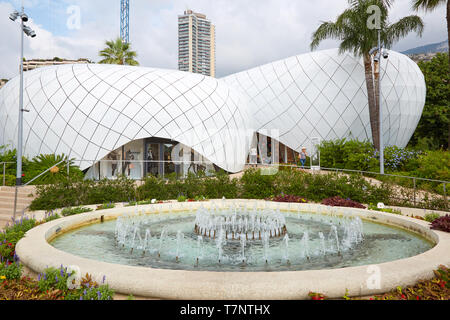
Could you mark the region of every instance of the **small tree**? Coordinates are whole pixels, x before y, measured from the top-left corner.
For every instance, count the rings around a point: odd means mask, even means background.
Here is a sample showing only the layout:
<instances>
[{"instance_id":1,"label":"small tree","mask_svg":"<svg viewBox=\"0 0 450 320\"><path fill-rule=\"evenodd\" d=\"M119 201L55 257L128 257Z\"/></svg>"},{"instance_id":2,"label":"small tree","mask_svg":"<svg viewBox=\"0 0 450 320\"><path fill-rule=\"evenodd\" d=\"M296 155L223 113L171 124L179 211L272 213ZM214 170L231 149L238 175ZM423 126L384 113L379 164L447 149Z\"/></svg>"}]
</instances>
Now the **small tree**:
<instances>
[{"instance_id":1,"label":"small tree","mask_svg":"<svg viewBox=\"0 0 450 320\"><path fill-rule=\"evenodd\" d=\"M448 43L450 48L450 1L446 0L413 0L413 8L416 10L423 9L426 11L432 11L436 9L441 6L446 5L446 6L447 18L446 16L447 21ZM450 56L448 57L449 61L449 69L450 67Z\"/></svg>"},{"instance_id":2,"label":"small tree","mask_svg":"<svg viewBox=\"0 0 450 320\"><path fill-rule=\"evenodd\" d=\"M137 66L140 64L134 59L137 57L137 53L135 51L131 51L131 45L128 43L124 43L121 38L117 38L115 41L111 40L106 42L106 48L98 53L104 59L99 62L101 64L111 64L126 65Z\"/></svg>"},{"instance_id":3,"label":"small tree","mask_svg":"<svg viewBox=\"0 0 450 320\"><path fill-rule=\"evenodd\" d=\"M378 42L377 30L369 30L367 26L367 21L369 17L367 11L369 7L374 5L379 7L381 12L381 40L383 47L390 48L393 44L413 31L421 36L424 26L422 19L415 15L404 17L397 22L392 24L388 20L388 10L392 1L370 0L348 0L350 7L339 16L335 22L323 22L313 35L311 46L312 50L316 49L322 41L329 38L341 40L340 48L339 49L340 53L351 52L356 56L363 57L368 98L370 119L373 143L376 149L380 150L380 125L379 121L380 99L375 80L378 75L373 72L371 57L369 53L372 48L377 46Z\"/></svg>"},{"instance_id":4,"label":"small tree","mask_svg":"<svg viewBox=\"0 0 450 320\"><path fill-rule=\"evenodd\" d=\"M450 103L449 99L450 95L450 74L448 71L449 66L448 54L439 53L430 61L423 61L418 63L425 77L427 88L427 97L425 107L421 119L412 139L410 145L415 146L421 149L429 149L434 150L442 148L448 149L450 141Z\"/></svg>"}]
</instances>

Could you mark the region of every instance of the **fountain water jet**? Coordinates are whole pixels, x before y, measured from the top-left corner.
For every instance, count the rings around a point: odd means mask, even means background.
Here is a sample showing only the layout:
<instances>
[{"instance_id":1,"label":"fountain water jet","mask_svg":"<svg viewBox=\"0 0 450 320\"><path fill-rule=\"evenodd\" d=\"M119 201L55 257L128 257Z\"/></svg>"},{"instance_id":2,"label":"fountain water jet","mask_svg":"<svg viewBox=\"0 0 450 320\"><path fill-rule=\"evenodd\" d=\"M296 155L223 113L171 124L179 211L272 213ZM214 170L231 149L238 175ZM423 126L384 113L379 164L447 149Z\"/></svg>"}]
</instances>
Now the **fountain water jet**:
<instances>
[{"instance_id":1,"label":"fountain water jet","mask_svg":"<svg viewBox=\"0 0 450 320\"><path fill-rule=\"evenodd\" d=\"M180 251L182 243L184 238L184 234L180 231L178 231L177 234L177 244L176 257L176 261L179 262L180 255Z\"/></svg>"}]
</instances>

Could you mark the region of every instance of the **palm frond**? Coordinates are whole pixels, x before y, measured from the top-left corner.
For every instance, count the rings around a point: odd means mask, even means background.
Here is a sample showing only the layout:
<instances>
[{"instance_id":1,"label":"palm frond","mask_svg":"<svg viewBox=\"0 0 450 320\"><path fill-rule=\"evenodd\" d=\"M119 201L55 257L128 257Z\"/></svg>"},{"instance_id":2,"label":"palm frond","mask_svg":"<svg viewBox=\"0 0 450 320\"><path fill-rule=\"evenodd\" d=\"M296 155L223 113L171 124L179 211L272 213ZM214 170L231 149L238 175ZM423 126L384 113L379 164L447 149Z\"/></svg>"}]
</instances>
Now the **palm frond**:
<instances>
[{"instance_id":1,"label":"palm frond","mask_svg":"<svg viewBox=\"0 0 450 320\"><path fill-rule=\"evenodd\" d=\"M120 37L115 40L106 41L106 45L105 49L104 49L99 52L99 56L103 58L99 63L104 64L117 64L121 65L125 64L135 66L140 64L134 59L137 57L137 53L135 51L131 51L131 45L128 43L124 43Z\"/></svg>"},{"instance_id":2,"label":"palm frond","mask_svg":"<svg viewBox=\"0 0 450 320\"><path fill-rule=\"evenodd\" d=\"M432 11L438 7L439 6L444 4L449 0L413 0L413 9L416 10L422 9L426 11Z\"/></svg>"},{"instance_id":3,"label":"palm frond","mask_svg":"<svg viewBox=\"0 0 450 320\"><path fill-rule=\"evenodd\" d=\"M411 15L401 19L397 22L388 26L387 27L384 33L383 38L384 45L389 48L396 42L405 37L411 32L416 32L418 36L422 36L424 28L424 24L421 18L415 15Z\"/></svg>"},{"instance_id":4,"label":"palm frond","mask_svg":"<svg viewBox=\"0 0 450 320\"><path fill-rule=\"evenodd\" d=\"M313 50L317 48L319 46L320 42L324 40L329 38L336 39L341 39L342 34L340 29L336 23L330 22L323 22L319 27L314 33L312 37L312 41L310 45L311 49Z\"/></svg>"},{"instance_id":5,"label":"palm frond","mask_svg":"<svg viewBox=\"0 0 450 320\"><path fill-rule=\"evenodd\" d=\"M381 6L387 9L391 8L394 2L394 0L377 0L377 3L378 1L381 8ZM360 5L361 4L361 0L348 0L348 4L349 3L351 7L356 7Z\"/></svg>"}]
</instances>

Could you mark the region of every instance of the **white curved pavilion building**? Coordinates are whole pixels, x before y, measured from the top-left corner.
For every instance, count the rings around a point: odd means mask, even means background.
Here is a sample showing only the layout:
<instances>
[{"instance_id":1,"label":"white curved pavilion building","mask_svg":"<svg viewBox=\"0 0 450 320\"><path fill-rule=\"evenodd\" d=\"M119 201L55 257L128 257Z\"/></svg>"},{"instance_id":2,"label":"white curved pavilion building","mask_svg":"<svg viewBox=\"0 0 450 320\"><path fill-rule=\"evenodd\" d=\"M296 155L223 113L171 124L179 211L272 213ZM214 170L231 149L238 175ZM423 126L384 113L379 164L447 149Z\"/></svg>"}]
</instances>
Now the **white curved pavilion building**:
<instances>
[{"instance_id":1,"label":"white curved pavilion building","mask_svg":"<svg viewBox=\"0 0 450 320\"><path fill-rule=\"evenodd\" d=\"M361 140L371 140L367 94L362 60L349 54L339 55L336 49L295 56L220 79L172 70L110 65L69 65L41 68L25 73L24 108L31 111L24 116L24 154L31 157L41 154L65 154L79 161L82 170L89 169L91 177L111 177L121 173L137 179L148 174L162 174L175 171L189 172L193 166L172 163L177 156L209 170L220 168L232 173L242 171L247 161L254 133L267 134L281 143L280 157L283 162L292 161L303 146L308 146L311 138L316 137L326 140L341 138L355 138ZM426 88L423 75L417 65L406 56L391 51L389 59L383 61L383 75L382 82L385 142L389 145L406 146L417 127L425 104ZM15 77L0 90L0 144L15 148L17 140L19 78ZM149 162L139 164L142 159ZM270 131L278 133L271 136Z\"/></svg>"}]
</instances>

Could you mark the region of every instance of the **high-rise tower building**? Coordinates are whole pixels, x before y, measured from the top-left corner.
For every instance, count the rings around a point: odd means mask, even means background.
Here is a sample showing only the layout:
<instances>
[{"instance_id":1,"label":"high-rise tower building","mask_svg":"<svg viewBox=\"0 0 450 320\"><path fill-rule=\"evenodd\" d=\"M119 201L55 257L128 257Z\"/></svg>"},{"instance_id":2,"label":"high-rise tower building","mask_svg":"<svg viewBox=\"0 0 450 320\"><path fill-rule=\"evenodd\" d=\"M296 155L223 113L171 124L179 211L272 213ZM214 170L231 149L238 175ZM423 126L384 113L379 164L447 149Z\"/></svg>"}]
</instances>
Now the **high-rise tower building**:
<instances>
[{"instance_id":1,"label":"high-rise tower building","mask_svg":"<svg viewBox=\"0 0 450 320\"><path fill-rule=\"evenodd\" d=\"M179 70L182 71L197 73L213 77L215 77L215 26L208 20L204 14L196 13L191 10L186 10L183 15L179 16L178 22L179 36Z\"/></svg>"}]
</instances>

